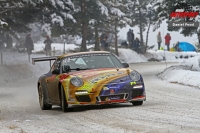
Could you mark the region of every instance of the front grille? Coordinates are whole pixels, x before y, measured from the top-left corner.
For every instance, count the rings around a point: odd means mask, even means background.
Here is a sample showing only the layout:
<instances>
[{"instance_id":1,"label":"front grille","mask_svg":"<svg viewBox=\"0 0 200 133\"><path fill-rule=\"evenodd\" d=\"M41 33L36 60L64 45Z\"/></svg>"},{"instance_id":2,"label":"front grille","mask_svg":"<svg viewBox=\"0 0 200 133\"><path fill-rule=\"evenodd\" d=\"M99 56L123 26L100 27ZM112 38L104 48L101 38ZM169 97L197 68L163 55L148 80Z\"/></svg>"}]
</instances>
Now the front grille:
<instances>
[{"instance_id":1,"label":"front grille","mask_svg":"<svg viewBox=\"0 0 200 133\"><path fill-rule=\"evenodd\" d=\"M80 96L76 96L77 101L82 102L91 102L91 100L89 96L87 95L84 95Z\"/></svg>"},{"instance_id":2,"label":"front grille","mask_svg":"<svg viewBox=\"0 0 200 133\"><path fill-rule=\"evenodd\" d=\"M134 98L138 96L142 96L143 95L143 91L145 90L141 89L134 89L132 92L132 98Z\"/></svg>"},{"instance_id":3,"label":"front grille","mask_svg":"<svg viewBox=\"0 0 200 133\"><path fill-rule=\"evenodd\" d=\"M127 94L120 94L116 95L112 95L102 96L98 97L101 99L97 99L103 101L107 101L107 99L114 100L124 99L124 96Z\"/></svg>"}]
</instances>

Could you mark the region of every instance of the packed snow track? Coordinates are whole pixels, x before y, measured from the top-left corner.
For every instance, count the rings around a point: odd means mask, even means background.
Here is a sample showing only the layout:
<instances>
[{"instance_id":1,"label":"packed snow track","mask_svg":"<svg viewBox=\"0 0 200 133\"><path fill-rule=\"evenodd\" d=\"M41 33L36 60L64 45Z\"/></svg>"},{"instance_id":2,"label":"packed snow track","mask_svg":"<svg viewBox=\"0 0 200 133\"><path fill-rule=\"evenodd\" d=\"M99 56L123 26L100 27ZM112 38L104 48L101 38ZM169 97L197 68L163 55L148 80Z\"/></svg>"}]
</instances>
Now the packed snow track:
<instances>
[{"instance_id":1,"label":"packed snow track","mask_svg":"<svg viewBox=\"0 0 200 133\"><path fill-rule=\"evenodd\" d=\"M130 103L100 106L78 106L70 107L67 113L63 113L60 107L56 106L53 106L52 110L41 110L39 106L37 90L36 87L37 77L33 78L26 78L22 81L12 82L7 81L7 84L1 84L0 89L0 133L18 133L22 132L31 133L56 133L64 133L69 132L73 133L84 132L105 132L109 133L113 132L118 133L186 133L190 132L193 133L200 133L200 115L199 111L200 107L200 91L199 89L168 82L160 79L155 75L164 70L166 67L165 63L148 63L130 64L130 67L135 69L142 74L145 82L147 99L142 106L134 106ZM168 66L172 65L174 63L168 63Z\"/></svg>"}]
</instances>

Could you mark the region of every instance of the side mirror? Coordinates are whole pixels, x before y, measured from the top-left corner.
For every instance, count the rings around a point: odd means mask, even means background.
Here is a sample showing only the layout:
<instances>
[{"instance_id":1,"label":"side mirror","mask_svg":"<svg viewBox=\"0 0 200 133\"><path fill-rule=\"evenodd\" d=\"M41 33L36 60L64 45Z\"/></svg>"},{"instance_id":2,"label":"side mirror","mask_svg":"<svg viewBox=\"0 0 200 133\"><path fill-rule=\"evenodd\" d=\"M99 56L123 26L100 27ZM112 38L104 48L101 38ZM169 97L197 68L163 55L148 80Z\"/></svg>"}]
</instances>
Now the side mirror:
<instances>
[{"instance_id":1,"label":"side mirror","mask_svg":"<svg viewBox=\"0 0 200 133\"><path fill-rule=\"evenodd\" d=\"M65 65L64 67L63 65L63 73L67 73L71 71L71 69L69 65Z\"/></svg>"},{"instance_id":2,"label":"side mirror","mask_svg":"<svg viewBox=\"0 0 200 133\"><path fill-rule=\"evenodd\" d=\"M51 73L56 75L60 74L60 70L59 69L55 69L52 71L53 72Z\"/></svg>"},{"instance_id":3,"label":"side mirror","mask_svg":"<svg viewBox=\"0 0 200 133\"><path fill-rule=\"evenodd\" d=\"M125 68L128 68L129 66L129 64L127 63L122 63Z\"/></svg>"}]
</instances>

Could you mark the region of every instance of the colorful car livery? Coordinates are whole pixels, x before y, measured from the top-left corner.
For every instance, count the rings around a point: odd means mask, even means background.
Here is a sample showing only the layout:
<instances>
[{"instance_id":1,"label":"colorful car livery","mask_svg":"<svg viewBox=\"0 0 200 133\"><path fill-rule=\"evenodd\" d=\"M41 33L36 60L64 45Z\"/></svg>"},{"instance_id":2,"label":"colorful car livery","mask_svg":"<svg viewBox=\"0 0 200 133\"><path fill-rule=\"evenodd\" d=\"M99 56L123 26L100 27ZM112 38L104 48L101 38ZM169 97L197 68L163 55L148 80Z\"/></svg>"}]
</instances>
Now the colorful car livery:
<instances>
[{"instance_id":1,"label":"colorful car livery","mask_svg":"<svg viewBox=\"0 0 200 133\"><path fill-rule=\"evenodd\" d=\"M121 63L117 56L109 52L101 51L95 51L91 52L82 52L69 54L56 57L50 57L34 58L32 59L33 63L41 61L48 61L55 60L49 72L41 76L38 80L37 87L39 96L39 100L40 106L42 110L48 110L52 108L52 105L57 105L61 106L62 110L66 112L69 105L97 105L119 103L124 103L129 102L135 105L142 105L146 98L145 88L143 79L141 75L137 71L130 69L128 63Z\"/></svg>"}]
</instances>

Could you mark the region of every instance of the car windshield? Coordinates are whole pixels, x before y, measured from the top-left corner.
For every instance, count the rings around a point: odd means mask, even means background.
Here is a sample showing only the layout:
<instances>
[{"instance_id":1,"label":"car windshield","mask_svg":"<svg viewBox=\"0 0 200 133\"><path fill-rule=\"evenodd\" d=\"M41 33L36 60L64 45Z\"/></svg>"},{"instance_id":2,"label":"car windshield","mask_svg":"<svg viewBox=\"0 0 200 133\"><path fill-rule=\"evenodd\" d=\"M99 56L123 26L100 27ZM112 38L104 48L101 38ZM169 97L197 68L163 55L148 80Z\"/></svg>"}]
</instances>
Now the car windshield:
<instances>
[{"instance_id":1,"label":"car windshield","mask_svg":"<svg viewBox=\"0 0 200 133\"><path fill-rule=\"evenodd\" d=\"M77 69L75 68L85 69L89 69L106 68L122 68L124 67L121 63L116 57L111 54L81 54L83 55L73 56L67 57L63 59L63 61L62 65L64 69L64 66L70 66L71 69Z\"/></svg>"}]
</instances>

